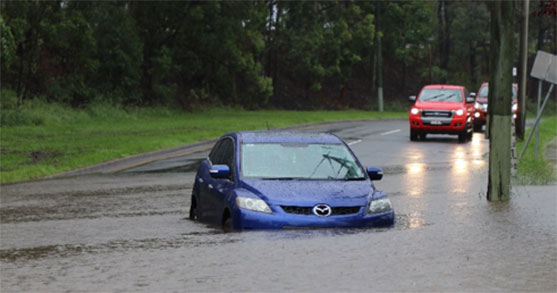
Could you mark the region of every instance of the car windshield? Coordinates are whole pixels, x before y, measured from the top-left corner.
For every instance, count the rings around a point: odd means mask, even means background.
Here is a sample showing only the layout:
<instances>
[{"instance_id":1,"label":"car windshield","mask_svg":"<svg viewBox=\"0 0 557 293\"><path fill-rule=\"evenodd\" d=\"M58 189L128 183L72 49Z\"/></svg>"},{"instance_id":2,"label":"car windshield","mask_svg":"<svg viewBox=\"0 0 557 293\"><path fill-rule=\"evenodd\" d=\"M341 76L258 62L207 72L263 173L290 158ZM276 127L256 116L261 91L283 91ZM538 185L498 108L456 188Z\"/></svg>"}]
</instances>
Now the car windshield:
<instances>
[{"instance_id":1,"label":"car windshield","mask_svg":"<svg viewBox=\"0 0 557 293\"><path fill-rule=\"evenodd\" d=\"M418 100L421 101L436 101L457 102L462 102L462 95L460 90L454 89L423 89Z\"/></svg>"},{"instance_id":2,"label":"car windshield","mask_svg":"<svg viewBox=\"0 0 557 293\"><path fill-rule=\"evenodd\" d=\"M489 88L489 86L483 86L480 90L479 97L486 98L488 98ZM517 98L517 92L515 87L512 87L512 95L513 99Z\"/></svg>"},{"instance_id":3,"label":"car windshield","mask_svg":"<svg viewBox=\"0 0 557 293\"><path fill-rule=\"evenodd\" d=\"M275 179L279 180L300 179L361 180L365 178L363 173L352 154L344 144L327 144L265 143L247 143L242 145L241 152L241 170L242 176L250 178Z\"/></svg>"}]
</instances>

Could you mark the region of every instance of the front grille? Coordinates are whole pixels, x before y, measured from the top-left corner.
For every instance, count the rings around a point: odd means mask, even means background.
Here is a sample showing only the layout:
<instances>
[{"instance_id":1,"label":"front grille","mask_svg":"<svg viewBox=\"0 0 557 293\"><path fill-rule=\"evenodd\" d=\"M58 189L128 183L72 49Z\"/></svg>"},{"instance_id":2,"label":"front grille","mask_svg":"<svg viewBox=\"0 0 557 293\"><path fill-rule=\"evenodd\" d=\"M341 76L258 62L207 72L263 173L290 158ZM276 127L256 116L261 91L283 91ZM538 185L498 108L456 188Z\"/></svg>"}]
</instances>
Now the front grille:
<instances>
[{"instance_id":1,"label":"front grille","mask_svg":"<svg viewBox=\"0 0 557 293\"><path fill-rule=\"evenodd\" d=\"M423 110L421 113L422 117L429 117L436 118L434 117L443 118L448 118L452 117L452 111L442 110Z\"/></svg>"},{"instance_id":2,"label":"front grille","mask_svg":"<svg viewBox=\"0 0 557 293\"><path fill-rule=\"evenodd\" d=\"M281 206L282 209L287 213L303 215L311 215L312 213L312 207L308 207L290 206Z\"/></svg>"},{"instance_id":3,"label":"front grille","mask_svg":"<svg viewBox=\"0 0 557 293\"><path fill-rule=\"evenodd\" d=\"M281 206L281 207L286 213L302 215L313 215L313 207L288 206ZM338 215L348 215L357 213L361 210L359 206L355 206L353 207L332 207L332 211L331 216Z\"/></svg>"}]
</instances>

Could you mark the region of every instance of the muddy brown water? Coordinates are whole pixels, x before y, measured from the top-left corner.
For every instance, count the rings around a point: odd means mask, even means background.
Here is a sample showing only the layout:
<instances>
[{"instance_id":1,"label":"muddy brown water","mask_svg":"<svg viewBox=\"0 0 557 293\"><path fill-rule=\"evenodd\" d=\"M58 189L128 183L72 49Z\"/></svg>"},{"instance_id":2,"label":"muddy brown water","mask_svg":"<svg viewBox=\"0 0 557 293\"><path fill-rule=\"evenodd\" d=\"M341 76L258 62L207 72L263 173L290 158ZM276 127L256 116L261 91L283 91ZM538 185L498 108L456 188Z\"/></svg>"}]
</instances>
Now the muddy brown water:
<instances>
[{"instance_id":1,"label":"muddy brown water","mask_svg":"<svg viewBox=\"0 0 557 293\"><path fill-rule=\"evenodd\" d=\"M391 228L369 229L309 229L224 233L219 229L186 219L193 175L187 162L177 169L175 159L165 171L158 162L152 173L147 167L117 174L70 177L0 186L0 292L38 291L43 292L85 291L138 292L199 291L399 291L488 291L557 292L557 186L514 186L511 202L490 203L485 200L486 170L485 142L477 139L468 145L437 141L411 145L412 151L403 146L393 154L387 153L377 162L386 169L385 177L375 185L389 194L397 213L397 224ZM352 146L365 165L371 165L370 145L365 141Z\"/></svg>"}]
</instances>

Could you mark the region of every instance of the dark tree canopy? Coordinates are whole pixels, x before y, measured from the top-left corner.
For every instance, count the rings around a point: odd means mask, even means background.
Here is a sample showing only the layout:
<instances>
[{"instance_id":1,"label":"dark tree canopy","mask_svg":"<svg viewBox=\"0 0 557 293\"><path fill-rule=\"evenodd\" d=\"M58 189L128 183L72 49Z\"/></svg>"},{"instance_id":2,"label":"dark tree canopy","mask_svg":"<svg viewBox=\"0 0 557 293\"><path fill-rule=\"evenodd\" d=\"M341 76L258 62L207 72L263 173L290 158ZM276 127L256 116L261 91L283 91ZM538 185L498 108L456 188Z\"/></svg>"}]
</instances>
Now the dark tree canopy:
<instances>
[{"instance_id":1,"label":"dark tree canopy","mask_svg":"<svg viewBox=\"0 0 557 293\"><path fill-rule=\"evenodd\" d=\"M63 1L1 1L0 8L1 87L3 94L16 96L19 104L36 97L81 107L97 101L127 105L169 105L189 110L206 105L227 105L255 108L271 107L301 109L373 108L376 102L375 3L367 1L89 1L67 0ZM383 86L387 104L402 100L415 93L425 84L442 82L465 85L472 91L489 78L489 12L479 1L439 1L383 1L381 14L383 70ZM531 0L531 57L538 49L556 53L556 17L546 15L547 1ZM517 55L507 61L514 64Z\"/></svg>"}]
</instances>

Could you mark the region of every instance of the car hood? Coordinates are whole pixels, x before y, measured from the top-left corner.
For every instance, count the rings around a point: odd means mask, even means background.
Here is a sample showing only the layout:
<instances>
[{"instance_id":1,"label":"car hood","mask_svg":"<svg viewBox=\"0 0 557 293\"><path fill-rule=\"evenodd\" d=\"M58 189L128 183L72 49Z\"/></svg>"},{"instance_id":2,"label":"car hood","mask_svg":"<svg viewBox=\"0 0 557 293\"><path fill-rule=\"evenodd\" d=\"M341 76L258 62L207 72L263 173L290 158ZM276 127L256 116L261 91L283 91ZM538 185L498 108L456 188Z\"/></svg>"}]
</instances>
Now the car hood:
<instances>
[{"instance_id":1,"label":"car hood","mask_svg":"<svg viewBox=\"0 0 557 293\"><path fill-rule=\"evenodd\" d=\"M476 101L480 103L486 103L488 102L488 98L484 97L480 97L476 98ZM513 99L512 103L514 104L517 103L517 99Z\"/></svg>"},{"instance_id":2,"label":"car hood","mask_svg":"<svg viewBox=\"0 0 557 293\"><path fill-rule=\"evenodd\" d=\"M357 206L366 204L372 187L371 183L367 180L350 181L330 180L271 180L252 179L245 180L242 187L250 191L272 205L285 205L312 206L320 203L324 203L333 206Z\"/></svg>"},{"instance_id":3,"label":"car hood","mask_svg":"<svg viewBox=\"0 0 557 293\"><path fill-rule=\"evenodd\" d=\"M425 102L417 101L414 106L418 108L425 109L446 110L454 110L461 109L463 105L461 102Z\"/></svg>"}]
</instances>

